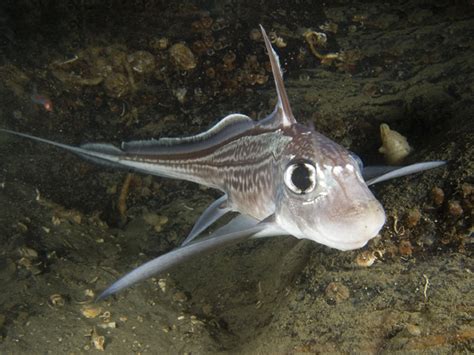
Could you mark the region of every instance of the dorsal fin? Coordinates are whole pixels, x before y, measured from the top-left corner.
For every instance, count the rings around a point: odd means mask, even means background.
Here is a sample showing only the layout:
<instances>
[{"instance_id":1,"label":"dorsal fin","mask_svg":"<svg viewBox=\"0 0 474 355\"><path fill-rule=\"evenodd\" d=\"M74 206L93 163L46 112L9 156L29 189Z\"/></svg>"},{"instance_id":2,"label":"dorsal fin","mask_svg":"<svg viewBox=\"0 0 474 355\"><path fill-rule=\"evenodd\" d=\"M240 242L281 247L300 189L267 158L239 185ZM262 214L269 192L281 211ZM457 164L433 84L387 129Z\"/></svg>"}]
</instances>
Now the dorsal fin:
<instances>
[{"instance_id":1,"label":"dorsal fin","mask_svg":"<svg viewBox=\"0 0 474 355\"><path fill-rule=\"evenodd\" d=\"M218 143L238 134L246 130L254 127L255 123L250 117L242 114L230 114L222 119L215 125L206 131L192 136L176 138L170 138L166 137L158 139L144 140L139 141L123 142L121 146L124 152L129 153L141 154L156 153L176 154L205 148Z\"/></svg>"},{"instance_id":2,"label":"dorsal fin","mask_svg":"<svg viewBox=\"0 0 474 355\"><path fill-rule=\"evenodd\" d=\"M268 37L262 25L260 25L265 44L269 57L276 88L278 99L277 105L275 109L275 114L274 119L279 120L281 125L286 126L290 126L296 123L296 121L293 115L287 94L284 85L282 72L278 56L274 50Z\"/></svg>"}]
</instances>

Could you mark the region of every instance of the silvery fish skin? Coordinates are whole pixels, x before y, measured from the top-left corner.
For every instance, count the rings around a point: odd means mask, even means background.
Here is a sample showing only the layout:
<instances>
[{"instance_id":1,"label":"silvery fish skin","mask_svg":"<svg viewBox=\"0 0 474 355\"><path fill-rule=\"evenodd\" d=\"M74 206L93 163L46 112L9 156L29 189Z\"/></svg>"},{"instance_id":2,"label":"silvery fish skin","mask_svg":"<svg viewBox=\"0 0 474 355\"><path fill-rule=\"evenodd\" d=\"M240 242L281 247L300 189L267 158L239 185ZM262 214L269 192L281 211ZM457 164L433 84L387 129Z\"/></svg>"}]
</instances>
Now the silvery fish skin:
<instances>
[{"instance_id":1,"label":"silvery fish skin","mask_svg":"<svg viewBox=\"0 0 474 355\"><path fill-rule=\"evenodd\" d=\"M230 114L209 130L195 136L123 143L120 149L109 144L91 143L76 147L4 129L0 131L13 134L57 146L94 162L114 167L124 168L159 176L191 181L220 190L225 193L203 213L181 247L154 259L127 274L103 292L100 298L106 297L196 255L215 250L252 237L265 237L279 235L291 235L297 238L308 239L342 251L360 248L377 235L385 222L384 209L369 189L368 185L443 165L442 161L419 163L404 167L373 167L363 168L359 158L343 147L310 128L296 122L284 86L278 58L262 26L262 31L272 68L278 99L275 110L266 118L257 122L242 114ZM205 229L225 214L232 211L241 214L207 237L195 240Z\"/></svg>"}]
</instances>

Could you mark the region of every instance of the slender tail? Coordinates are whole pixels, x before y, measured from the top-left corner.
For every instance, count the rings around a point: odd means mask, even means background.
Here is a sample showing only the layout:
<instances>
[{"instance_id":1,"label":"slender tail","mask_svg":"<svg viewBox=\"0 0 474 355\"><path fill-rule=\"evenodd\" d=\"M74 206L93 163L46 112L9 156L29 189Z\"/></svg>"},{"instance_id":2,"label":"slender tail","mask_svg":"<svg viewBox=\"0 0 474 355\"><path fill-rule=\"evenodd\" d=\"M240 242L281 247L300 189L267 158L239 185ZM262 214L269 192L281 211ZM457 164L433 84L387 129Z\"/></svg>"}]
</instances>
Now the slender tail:
<instances>
[{"instance_id":1,"label":"slender tail","mask_svg":"<svg viewBox=\"0 0 474 355\"><path fill-rule=\"evenodd\" d=\"M140 157L140 152L135 149L132 153L126 143L122 145L123 149L120 149L110 144L102 143L89 143L78 146L73 146L22 133L0 128L0 133L5 133L47 144L57 147L75 154L87 160L107 167L124 169L162 177L192 181L205 184L205 181L198 180L184 172L177 171L172 164L167 165L157 161L150 163ZM132 149L136 145L132 143Z\"/></svg>"},{"instance_id":2,"label":"slender tail","mask_svg":"<svg viewBox=\"0 0 474 355\"><path fill-rule=\"evenodd\" d=\"M0 132L1 132L13 135L48 144L68 151L80 156L81 157L99 164L117 167L125 167L120 163L120 159L125 155L123 151L109 144L95 143L85 144L78 147L56 142L31 135L0 128Z\"/></svg>"}]
</instances>

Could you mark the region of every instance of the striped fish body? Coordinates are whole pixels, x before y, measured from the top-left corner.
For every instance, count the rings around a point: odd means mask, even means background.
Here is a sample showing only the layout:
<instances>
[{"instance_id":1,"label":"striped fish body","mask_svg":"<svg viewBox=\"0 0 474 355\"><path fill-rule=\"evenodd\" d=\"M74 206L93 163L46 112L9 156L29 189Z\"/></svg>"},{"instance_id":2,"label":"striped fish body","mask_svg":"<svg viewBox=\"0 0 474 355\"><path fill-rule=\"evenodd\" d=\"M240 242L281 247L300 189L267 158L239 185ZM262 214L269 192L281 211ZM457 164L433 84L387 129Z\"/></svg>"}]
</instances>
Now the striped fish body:
<instances>
[{"instance_id":1,"label":"striped fish body","mask_svg":"<svg viewBox=\"0 0 474 355\"><path fill-rule=\"evenodd\" d=\"M104 298L151 276L164 271L184 260L253 237L291 235L297 238L308 239L339 250L348 250L360 248L377 235L385 222L385 214L383 208L369 189L368 185L442 165L441 161L420 163L404 167L363 167L361 161L346 149L311 128L298 123L293 115L285 88L278 58L263 28L262 32L274 77L278 101L275 110L266 118L257 122L243 114L231 114L207 131L191 137L127 142L119 148L109 144L91 143L76 147L4 129L0 131L46 143L64 149L96 163L170 178L186 180L220 190L225 194L207 208L198 220L181 247L148 262L133 270L117 281L101 294L100 298ZM231 211L240 212L238 216L209 236L197 241L193 240L222 216Z\"/></svg>"},{"instance_id":2,"label":"striped fish body","mask_svg":"<svg viewBox=\"0 0 474 355\"><path fill-rule=\"evenodd\" d=\"M162 176L190 181L223 191L227 196L227 205L231 210L239 212L260 220L265 218L274 212L275 203L276 184L281 181L282 172L281 165L286 156L286 148L292 140L292 136L295 132L271 124L273 119L271 116L260 122L254 122L245 115L228 115L217 125L203 134L192 137L127 143L123 144L118 161L120 165ZM110 147L96 145L94 149L107 152Z\"/></svg>"}]
</instances>

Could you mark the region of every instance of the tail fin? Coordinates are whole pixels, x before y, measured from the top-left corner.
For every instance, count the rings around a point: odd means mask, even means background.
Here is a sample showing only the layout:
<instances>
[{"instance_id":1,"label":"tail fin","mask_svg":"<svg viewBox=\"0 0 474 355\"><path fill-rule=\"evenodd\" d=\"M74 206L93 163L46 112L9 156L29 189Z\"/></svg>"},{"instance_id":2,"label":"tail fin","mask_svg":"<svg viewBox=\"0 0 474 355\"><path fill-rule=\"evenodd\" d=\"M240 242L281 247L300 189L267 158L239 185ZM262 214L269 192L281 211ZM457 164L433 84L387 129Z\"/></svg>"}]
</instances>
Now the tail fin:
<instances>
[{"instance_id":1,"label":"tail fin","mask_svg":"<svg viewBox=\"0 0 474 355\"><path fill-rule=\"evenodd\" d=\"M82 146L77 147L56 142L42 138L5 129L0 128L0 132L6 133L55 146L73 153L96 163L113 167L125 167L119 162L120 158L124 155L123 151L109 144L94 143L81 145Z\"/></svg>"}]
</instances>

